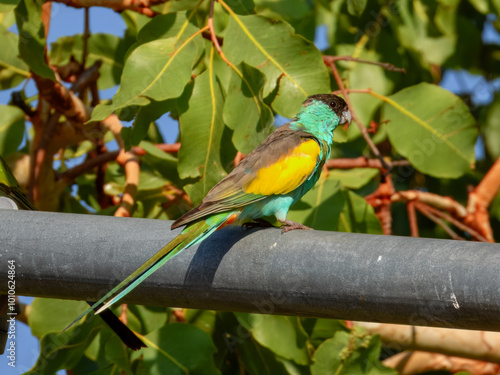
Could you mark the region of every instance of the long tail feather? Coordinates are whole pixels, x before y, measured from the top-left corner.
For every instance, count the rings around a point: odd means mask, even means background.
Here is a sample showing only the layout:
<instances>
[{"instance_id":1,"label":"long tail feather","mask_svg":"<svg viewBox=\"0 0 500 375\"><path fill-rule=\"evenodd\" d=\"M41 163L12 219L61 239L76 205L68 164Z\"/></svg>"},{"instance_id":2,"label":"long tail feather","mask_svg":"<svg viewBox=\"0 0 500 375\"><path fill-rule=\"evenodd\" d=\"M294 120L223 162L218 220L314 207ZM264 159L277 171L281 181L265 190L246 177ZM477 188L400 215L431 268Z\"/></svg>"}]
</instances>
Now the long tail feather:
<instances>
[{"instance_id":1,"label":"long tail feather","mask_svg":"<svg viewBox=\"0 0 500 375\"><path fill-rule=\"evenodd\" d=\"M180 234L153 256L134 272L83 313L64 329L61 333L68 329L86 315L97 308L96 315L105 310L125 296L165 263L183 250L202 241L226 222L235 212L228 212L215 215L204 220L199 221L187 226ZM100 307L101 303L105 305Z\"/></svg>"}]
</instances>

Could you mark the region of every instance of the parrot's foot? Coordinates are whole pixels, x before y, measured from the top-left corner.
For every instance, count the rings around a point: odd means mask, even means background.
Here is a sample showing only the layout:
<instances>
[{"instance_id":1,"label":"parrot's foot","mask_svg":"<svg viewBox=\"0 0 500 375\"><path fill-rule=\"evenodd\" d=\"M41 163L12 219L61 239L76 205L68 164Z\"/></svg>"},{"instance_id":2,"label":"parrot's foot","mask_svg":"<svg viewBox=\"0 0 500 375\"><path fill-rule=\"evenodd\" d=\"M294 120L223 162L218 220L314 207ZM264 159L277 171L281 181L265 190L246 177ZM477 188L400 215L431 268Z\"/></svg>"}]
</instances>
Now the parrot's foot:
<instances>
[{"instance_id":1,"label":"parrot's foot","mask_svg":"<svg viewBox=\"0 0 500 375\"><path fill-rule=\"evenodd\" d=\"M285 220L281 221L280 219L280 222L284 224L282 227L282 234L290 231L299 229L304 230L313 230L313 228L311 228L299 223L291 221L292 220Z\"/></svg>"},{"instance_id":2,"label":"parrot's foot","mask_svg":"<svg viewBox=\"0 0 500 375\"><path fill-rule=\"evenodd\" d=\"M242 228L247 229L258 228L269 227L273 227L273 225L269 222L266 220L262 219L258 218L260 219L255 219L254 221L248 222L242 224Z\"/></svg>"}]
</instances>

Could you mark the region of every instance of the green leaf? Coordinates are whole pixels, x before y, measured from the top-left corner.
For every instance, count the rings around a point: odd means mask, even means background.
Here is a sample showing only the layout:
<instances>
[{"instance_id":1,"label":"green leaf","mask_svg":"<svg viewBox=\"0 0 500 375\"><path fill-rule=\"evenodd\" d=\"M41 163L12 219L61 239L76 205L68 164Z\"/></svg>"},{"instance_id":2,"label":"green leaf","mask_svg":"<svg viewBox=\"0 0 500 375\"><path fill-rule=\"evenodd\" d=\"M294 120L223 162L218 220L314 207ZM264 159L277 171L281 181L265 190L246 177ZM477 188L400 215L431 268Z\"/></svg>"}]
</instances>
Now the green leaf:
<instances>
[{"instance_id":1,"label":"green leaf","mask_svg":"<svg viewBox=\"0 0 500 375\"><path fill-rule=\"evenodd\" d=\"M180 118L181 147L178 154L179 160L178 170L181 179L202 176L196 184L186 185L185 189L195 204L199 203L212 187L223 178L226 174L221 163L221 141L224 129L224 124L222 116L223 106L223 94L217 78L210 68L195 79L193 91L186 110L184 103L179 103L183 108L179 108Z\"/></svg>"},{"instance_id":2,"label":"green leaf","mask_svg":"<svg viewBox=\"0 0 500 375\"><path fill-rule=\"evenodd\" d=\"M18 4L20 0L0 0L0 12L2 12L2 13L10 11L15 8Z\"/></svg>"},{"instance_id":3,"label":"green leaf","mask_svg":"<svg viewBox=\"0 0 500 375\"><path fill-rule=\"evenodd\" d=\"M225 34L223 49L228 59L235 65L240 64L242 61L262 71L267 79L262 95L266 97L277 88L277 94L272 104L273 109L281 115L287 118L293 118L297 113L302 103L309 95L330 92L330 81L327 69L323 62L321 54L314 45L300 36L294 34L293 28L287 23L283 21L276 21L255 15L241 16L232 13Z\"/></svg>"},{"instance_id":4,"label":"green leaf","mask_svg":"<svg viewBox=\"0 0 500 375\"><path fill-rule=\"evenodd\" d=\"M43 0L21 0L15 10L17 24L19 35L19 50L20 56L33 72L42 77L55 80L54 72L50 69L45 60L45 55L44 51L46 43L44 33L44 27L42 23L42 6Z\"/></svg>"},{"instance_id":5,"label":"green leaf","mask_svg":"<svg viewBox=\"0 0 500 375\"><path fill-rule=\"evenodd\" d=\"M61 334L57 333L48 333L43 336L40 341L40 355L36 363L32 369L24 374L35 375L52 375L61 369L72 369L82 358L86 349L94 339L97 334L104 326L104 321L93 315L86 318L85 324L80 324ZM58 316L52 309L52 315L57 318Z\"/></svg>"},{"instance_id":6,"label":"green leaf","mask_svg":"<svg viewBox=\"0 0 500 375\"><path fill-rule=\"evenodd\" d=\"M387 130L391 143L397 151L408 159L415 168L422 172L436 177L449 178L457 178L469 171L475 162L474 147L478 132L475 126L475 121L468 108L459 97L440 87L426 83L423 83L404 89L388 98L382 109L382 121L388 121Z\"/></svg>"},{"instance_id":7,"label":"green leaf","mask_svg":"<svg viewBox=\"0 0 500 375\"><path fill-rule=\"evenodd\" d=\"M368 204L365 199L349 190L343 190L342 192L345 203L341 213L340 212L338 229L339 231L357 233L383 234L380 222L374 212L373 207Z\"/></svg>"},{"instance_id":8,"label":"green leaf","mask_svg":"<svg viewBox=\"0 0 500 375\"><path fill-rule=\"evenodd\" d=\"M131 144L135 146L139 144L146 136L148 132L150 125L164 114L172 109L175 105L175 100L166 100L160 102L152 101L149 105L140 108L134 121L133 128L131 134Z\"/></svg>"},{"instance_id":9,"label":"green leaf","mask_svg":"<svg viewBox=\"0 0 500 375\"><path fill-rule=\"evenodd\" d=\"M106 343L105 348L105 357L108 362L116 366L126 374L133 374L130 364L130 360L127 352L127 348L116 334L112 334Z\"/></svg>"},{"instance_id":10,"label":"green leaf","mask_svg":"<svg viewBox=\"0 0 500 375\"><path fill-rule=\"evenodd\" d=\"M63 300L44 298L35 298L30 306L30 312L28 315L28 322L33 335L39 338L49 333L62 331L73 319L86 310L87 306L86 302L80 301ZM53 313L57 310L57 314Z\"/></svg>"},{"instance_id":11,"label":"green leaf","mask_svg":"<svg viewBox=\"0 0 500 375\"><path fill-rule=\"evenodd\" d=\"M2 114L0 120L0 155L5 158L17 151L18 148L23 139L25 122L24 117L24 112L17 107L11 106L0 105L0 113Z\"/></svg>"},{"instance_id":12,"label":"green leaf","mask_svg":"<svg viewBox=\"0 0 500 375\"><path fill-rule=\"evenodd\" d=\"M316 347L317 347L324 341L333 337L338 331L342 331L347 332L348 330L344 324L340 320L326 319L310 319L314 321L312 332L309 334L311 343Z\"/></svg>"},{"instance_id":13,"label":"green leaf","mask_svg":"<svg viewBox=\"0 0 500 375\"><path fill-rule=\"evenodd\" d=\"M315 362L311 367L311 375L318 375L362 374L371 375L396 375L397 371L385 367L380 363L379 359L381 348L380 338L364 335L360 335L355 332L350 334L342 331L338 331L333 338L326 340L317 350L314 355Z\"/></svg>"},{"instance_id":14,"label":"green leaf","mask_svg":"<svg viewBox=\"0 0 500 375\"><path fill-rule=\"evenodd\" d=\"M431 6L425 6L422 2L418 1L412 2L408 1L398 2L397 10L400 16L391 18L391 24L395 26L397 36L401 45L420 56L421 61L424 67L434 64L439 66L444 64L447 59L455 52L457 40L457 34L455 28L455 19L457 3L453 4L442 5L435 2L431 3ZM447 25L452 27L439 28L439 17L448 19ZM433 19L433 13L436 13L436 19ZM446 16L441 13L448 13Z\"/></svg>"},{"instance_id":15,"label":"green leaf","mask_svg":"<svg viewBox=\"0 0 500 375\"><path fill-rule=\"evenodd\" d=\"M0 90L11 88L16 86L30 75L28 66L18 57L19 53L18 44L18 35L8 31L6 27L0 24L0 51L3 51L0 55Z\"/></svg>"},{"instance_id":16,"label":"green leaf","mask_svg":"<svg viewBox=\"0 0 500 375\"><path fill-rule=\"evenodd\" d=\"M186 309L184 310L185 314L186 322L195 326L212 335L215 329L216 313L217 312L210 310Z\"/></svg>"},{"instance_id":17,"label":"green leaf","mask_svg":"<svg viewBox=\"0 0 500 375\"><path fill-rule=\"evenodd\" d=\"M329 178L333 180L339 180L345 188L358 189L370 182L373 178L379 174L378 170L374 168L353 168L355 169L345 170L335 169L330 171Z\"/></svg>"},{"instance_id":18,"label":"green leaf","mask_svg":"<svg viewBox=\"0 0 500 375\"><path fill-rule=\"evenodd\" d=\"M180 374L202 375L219 374L214 364L213 357L216 350L211 338L207 333L192 325L180 323L171 323L145 336L144 341L149 347L143 350L144 362L150 375L161 375L166 374L173 375Z\"/></svg>"},{"instance_id":19,"label":"green leaf","mask_svg":"<svg viewBox=\"0 0 500 375\"><path fill-rule=\"evenodd\" d=\"M363 12L366 6L367 0L347 0L347 7L348 13L354 16L360 16Z\"/></svg>"},{"instance_id":20,"label":"green leaf","mask_svg":"<svg viewBox=\"0 0 500 375\"><path fill-rule=\"evenodd\" d=\"M256 0L255 3L259 14L263 14L272 18L278 18L287 17L290 19L300 19L304 17L311 12L313 7L313 3L308 1L300 0Z\"/></svg>"},{"instance_id":21,"label":"green leaf","mask_svg":"<svg viewBox=\"0 0 500 375\"><path fill-rule=\"evenodd\" d=\"M251 0L225 0L226 3L235 13L244 15L253 13L253 10L255 6L253 1Z\"/></svg>"},{"instance_id":22,"label":"green leaf","mask_svg":"<svg viewBox=\"0 0 500 375\"><path fill-rule=\"evenodd\" d=\"M328 179L321 177L317 184L292 208L288 215L288 219L298 222L318 230L337 230L339 221L339 216L345 203L344 198L340 190L340 181Z\"/></svg>"},{"instance_id":23,"label":"green leaf","mask_svg":"<svg viewBox=\"0 0 500 375\"><path fill-rule=\"evenodd\" d=\"M288 375L293 374L287 370L282 359L273 352L265 347L260 345L252 338L247 339L239 339L242 341L237 344L238 355L242 358L241 359L244 365L244 369L251 375Z\"/></svg>"},{"instance_id":24,"label":"green leaf","mask_svg":"<svg viewBox=\"0 0 500 375\"><path fill-rule=\"evenodd\" d=\"M183 11L176 12L160 15L155 17L146 24L139 32L137 38L137 42L139 45L159 39L166 39L174 37L184 40L191 35L195 33L198 29L191 21L187 12ZM202 41L198 39L193 41L199 48L203 48Z\"/></svg>"},{"instance_id":25,"label":"green leaf","mask_svg":"<svg viewBox=\"0 0 500 375\"><path fill-rule=\"evenodd\" d=\"M299 222L318 230L341 231L346 232L382 234L380 223L375 214L372 207L366 203L365 199L346 189L341 188L340 182L330 175L328 178L320 178L319 182L289 211L288 219Z\"/></svg>"},{"instance_id":26,"label":"green leaf","mask_svg":"<svg viewBox=\"0 0 500 375\"><path fill-rule=\"evenodd\" d=\"M86 63L87 68L91 66L98 60L103 61L99 71L100 76L97 81L99 89L106 89L115 86L120 83L120 79L124 65L124 59L128 46L123 39L111 34L103 34L98 33L91 34L88 40L88 51ZM49 56L51 64L59 66L67 64L72 56L78 61L81 62L83 47L83 39L81 34L78 35L59 38L56 42L52 43Z\"/></svg>"},{"instance_id":27,"label":"green leaf","mask_svg":"<svg viewBox=\"0 0 500 375\"><path fill-rule=\"evenodd\" d=\"M224 120L228 127L234 130L232 140L237 149L244 154L248 154L264 141L273 129L274 117L272 111L267 105L263 103L262 90L265 83L265 76L258 70L242 62L237 68L238 72L233 72L231 77L224 107Z\"/></svg>"},{"instance_id":28,"label":"green leaf","mask_svg":"<svg viewBox=\"0 0 500 375\"><path fill-rule=\"evenodd\" d=\"M295 317L242 313L235 313L236 318L241 325L251 333L253 338L260 344L273 352L280 357L291 360L300 365L309 365L310 359L308 338L300 323L299 318Z\"/></svg>"},{"instance_id":29,"label":"green leaf","mask_svg":"<svg viewBox=\"0 0 500 375\"><path fill-rule=\"evenodd\" d=\"M487 114L486 119L483 124L484 128L482 129L484 134L484 140L487 148L490 155L493 159L497 159L500 155L500 95L497 95L494 101L488 110Z\"/></svg>"},{"instance_id":30,"label":"green leaf","mask_svg":"<svg viewBox=\"0 0 500 375\"><path fill-rule=\"evenodd\" d=\"M193 34L185 38L186 32L183 28L176 37L153 40L139 46L131 52L126 61L121 80L121 85L111 104L97 106L92 115L92 121L102 120L115 111L122 108L128 109L132 106L146 106L153 100L160 101L180 96L191 77L191 69L197 54L197 49L192 40L202 38ZM188 21L184 21L188 26Z\"/></svg>"}]
</instances>

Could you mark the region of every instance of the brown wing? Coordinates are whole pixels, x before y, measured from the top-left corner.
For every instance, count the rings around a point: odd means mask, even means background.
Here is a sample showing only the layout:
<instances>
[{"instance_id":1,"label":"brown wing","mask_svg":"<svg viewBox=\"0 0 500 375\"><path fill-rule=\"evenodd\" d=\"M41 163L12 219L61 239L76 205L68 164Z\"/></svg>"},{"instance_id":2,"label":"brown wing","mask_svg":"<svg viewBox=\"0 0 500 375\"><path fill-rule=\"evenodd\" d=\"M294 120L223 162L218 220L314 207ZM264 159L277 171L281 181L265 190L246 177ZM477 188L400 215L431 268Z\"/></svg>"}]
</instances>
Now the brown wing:
<instances>
[{"instance_id":1,"label":"brown wing","mask_svg":"<svg viewBox=\"0 0 500 375\"><path fill-rule=\"evenodd\" d=\"M210 190L200 205L182 216L172 225L172 229L184 225L213 213L221 212L245 206L274 194L286 194L302 183L315 169L319 157L320 149L317 141L310 133L290 130L288 123L277 129L259 146L251 153L246 156L243 160L233 171Z\"/></svg>"}]
</instances>

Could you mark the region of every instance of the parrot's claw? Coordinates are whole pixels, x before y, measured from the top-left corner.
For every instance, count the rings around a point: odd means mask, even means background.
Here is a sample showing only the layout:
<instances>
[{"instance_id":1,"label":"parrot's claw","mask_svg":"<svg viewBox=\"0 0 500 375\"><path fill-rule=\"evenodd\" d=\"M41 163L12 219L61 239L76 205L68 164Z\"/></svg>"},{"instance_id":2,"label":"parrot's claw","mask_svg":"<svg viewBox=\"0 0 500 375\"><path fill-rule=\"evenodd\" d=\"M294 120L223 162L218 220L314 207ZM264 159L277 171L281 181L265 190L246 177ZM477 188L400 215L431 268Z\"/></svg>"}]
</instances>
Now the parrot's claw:
<instances>
[{"instance_id":1,"label":"parrot's claw","mask_svg":"<svg viewBox=\"0 0 500 375\"><path fill-rule=\"evenodd\" d=\"M282 234L290 231L299 229L304 230L313 230L313 228L311 228L299 223L291 221L292 220L285 220L280 222L284 224L282 227Z\"/></svg>"},{"instance_id":2,"label":"parrot's claw","mask_svg":"<svg viewBox=\"0 0 500 375\"><path fill-rule=\"evenodd\" d=\"M273 227L273 225L269 222L267 220L261 219L255 219L255 220L250 222L246 222L241 225L243 229L261 228L266 227Z\"/></svg>"}]
</instances>

